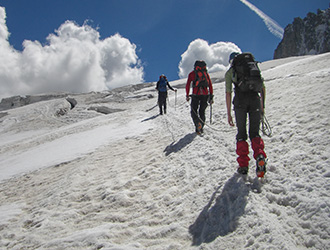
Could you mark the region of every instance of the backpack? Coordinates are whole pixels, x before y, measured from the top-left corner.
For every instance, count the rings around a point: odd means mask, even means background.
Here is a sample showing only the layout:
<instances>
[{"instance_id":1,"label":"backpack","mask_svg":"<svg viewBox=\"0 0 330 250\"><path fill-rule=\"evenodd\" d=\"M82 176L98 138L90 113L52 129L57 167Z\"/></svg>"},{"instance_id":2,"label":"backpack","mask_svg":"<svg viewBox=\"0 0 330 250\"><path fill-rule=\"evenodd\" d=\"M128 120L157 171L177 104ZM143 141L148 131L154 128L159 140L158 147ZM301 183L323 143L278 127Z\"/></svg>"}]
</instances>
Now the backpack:
<instances>
[{"instance_id":1,"label":"backpack","mask_svg":"<svg viewBox=\"0 0 330 250\"><path fill-rule=\"evenodd\" d=\"M167 81L165 77L161 77L159 81L158 90L160 92L167 92Z\"/></svg>"},{"instance_id":2,"label":"backpack","mask_svg":"<svg viewBox=\"0 0 330 250\"><path fill-rule=\"evenodd\" d=\"M196 61L194 67L195 75L195 79L193 83L193 87L195 87L204 88L209 86L209 82L207 74L206 63L203 61Z\"/></svg>"},{"instance_id":3,"label":"backpack","mask_svg":"<svg viewBox=\"0 0 330 250\"><path fill-rule=\"evenodd\" d=\"M234 70L234 74L238 75L237 76L237 81L235 84L235 90L237 90L241 92L250 92L248 91L257 92L261 92L263 84L263 80L262 79L260 70L258 66L258 62L255 61L254 56L250 53L244 53L237 55L233 60L232 66Z\"/></svg>"}]
</instances>

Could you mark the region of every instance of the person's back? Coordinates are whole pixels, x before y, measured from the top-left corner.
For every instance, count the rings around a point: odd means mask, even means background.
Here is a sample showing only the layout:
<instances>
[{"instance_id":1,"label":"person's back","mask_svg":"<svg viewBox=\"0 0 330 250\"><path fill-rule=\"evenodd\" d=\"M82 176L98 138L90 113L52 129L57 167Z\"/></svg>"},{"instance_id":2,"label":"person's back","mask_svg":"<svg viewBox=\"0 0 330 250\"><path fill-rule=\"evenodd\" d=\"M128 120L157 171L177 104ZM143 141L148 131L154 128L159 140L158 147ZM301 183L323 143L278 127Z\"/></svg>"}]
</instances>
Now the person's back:
<instances>
[{"instance_id":1,"label":"person's back","mask_svg":"<svg viewBox=\"0 0 330 250\"><path fill-rule=\"evenodd\" d=\"M165 77L166 76L164 76L160 77L160 78L157 85L157 90L160 92L167 92L167 81Z\"/></svg>"},{"instance_id":2,"label":"person's back","mask_svg":"<svg viewBox=\"0 0 330 250\"><path fill-rule=\"evenodd\" d=\"M157 83L156 88L158 91L158 103L161 116L163 113L163 108L165 115L167 112L167 107L166 103L167 97L167 87L176 92L176 89L173 89L170 85L165 75L162 74L160 77L158 82Z\"/></svg>"}]
</instances>

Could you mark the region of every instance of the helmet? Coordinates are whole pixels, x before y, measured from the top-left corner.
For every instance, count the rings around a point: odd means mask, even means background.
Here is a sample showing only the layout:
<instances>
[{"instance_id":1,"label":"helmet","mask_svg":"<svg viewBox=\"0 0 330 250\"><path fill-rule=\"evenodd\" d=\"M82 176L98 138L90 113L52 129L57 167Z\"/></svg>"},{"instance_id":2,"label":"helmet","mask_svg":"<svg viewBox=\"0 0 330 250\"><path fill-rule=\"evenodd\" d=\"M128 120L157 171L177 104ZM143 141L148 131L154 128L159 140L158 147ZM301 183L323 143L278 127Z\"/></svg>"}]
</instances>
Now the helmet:
<instances>
[{"instance_id":1,"label":"helmet","mask_svg":"<svg viewBox=\"0 0 330 250\"><path fill-rule=\"evenodd\" d=\"M230 54L229 59L229 61L230 63L232 59L233 60L236 56L240 54L241 53L235 52L234 52Z\"/></svg>"},{"instance_id":2,"label":"helmet","mask_svg":"<svg viewBox=\"0 0 330 250\"><path fill-rule=\"evenodd\" d=\"M162 78L166 78L166 77L163 73L162 76L161 74L159 78L161 79Z\"/></svg>"}]
</instances>

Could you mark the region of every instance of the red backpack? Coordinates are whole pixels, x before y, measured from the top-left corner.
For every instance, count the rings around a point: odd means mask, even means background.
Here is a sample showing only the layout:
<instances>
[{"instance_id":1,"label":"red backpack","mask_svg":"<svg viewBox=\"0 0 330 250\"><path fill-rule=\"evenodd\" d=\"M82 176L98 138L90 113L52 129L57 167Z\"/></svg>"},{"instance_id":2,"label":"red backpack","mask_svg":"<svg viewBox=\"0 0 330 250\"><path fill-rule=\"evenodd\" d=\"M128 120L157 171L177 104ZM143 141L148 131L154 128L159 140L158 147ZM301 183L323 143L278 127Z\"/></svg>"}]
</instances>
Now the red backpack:
<instances>
[{"instance_id":1,"label":"red backpack","mask_svg":"<svg viewBox=\"0 0 330 250\"><path fill-rule=\"evenodd\" d=\"M197 62L196 60L194 67L195 75L195 79L193 83L193 87L204 88L209 86L209 80L205 61L199 60Z\"/></svg>"}]
</instances>

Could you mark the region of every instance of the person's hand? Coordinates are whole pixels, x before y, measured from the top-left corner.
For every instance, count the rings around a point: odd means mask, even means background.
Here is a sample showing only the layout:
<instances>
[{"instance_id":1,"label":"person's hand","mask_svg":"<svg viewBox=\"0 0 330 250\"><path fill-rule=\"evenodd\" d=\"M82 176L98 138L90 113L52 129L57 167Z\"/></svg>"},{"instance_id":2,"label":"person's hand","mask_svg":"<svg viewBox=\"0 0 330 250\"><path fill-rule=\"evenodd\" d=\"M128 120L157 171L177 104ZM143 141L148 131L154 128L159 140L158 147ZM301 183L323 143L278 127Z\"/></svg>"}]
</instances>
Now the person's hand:
<instances>
[{"instance_id":1,"label":"person's hand","mask_svg":"<svg viewBox=\"0 0 330 250\"><path fill-rule=\"evenodd\" d=\"M213 95L211 93L208 98L208 103L212 105L214 103L213 99Z\"/></svg>"},{"instance_id":2,"label":"person's hand","mask_svg":"<svg viewBox=\"0 0 330 250\"><path fill-rule=\"evenodd\" d=\"M175 92L177 92L177 89L174 89Z\"/></svg>"},{"instance_id":3,"label":"person's hand","mask_svg":"<svg viewBox=\"0 0 330 250\"><path fill-rule=\"evenodd\" d=\"M191 99L190 98L189 96L186 96L186 100L187 102Z\"/></svg>"},{"instance_id":4,"label":"person's hand","mask_svg":"<svg viewBox=\"0 0 330 250\"><path fill-rule=\"evenodd\" d=\"M233 120L232 116L230 115L232 114L228 114L228 122L230 126L235 126Z\"/></svg>"}]
</instances>

